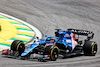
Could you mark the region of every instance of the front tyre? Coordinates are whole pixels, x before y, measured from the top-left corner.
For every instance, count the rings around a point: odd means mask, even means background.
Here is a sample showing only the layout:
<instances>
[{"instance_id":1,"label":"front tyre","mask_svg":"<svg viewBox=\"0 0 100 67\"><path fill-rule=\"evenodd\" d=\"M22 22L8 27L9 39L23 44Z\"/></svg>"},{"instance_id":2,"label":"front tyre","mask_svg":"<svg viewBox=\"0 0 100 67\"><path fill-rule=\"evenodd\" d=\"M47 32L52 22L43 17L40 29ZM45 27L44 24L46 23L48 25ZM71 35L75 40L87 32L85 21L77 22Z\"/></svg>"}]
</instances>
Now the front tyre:
<instances>
[{"instance_id":1,"label":"front tyre","mask_svg":"<svg viewBox=\"0 0 100 67\"><path fill-rule=\"evenodd\" d=\"M25 46L24 42L23 42L19 40L16 40L12 42L11 46L11 50L16 51L20 52L19 53L20 56L23 51L24 53L25 47Z\"/></svg>"},{"instance_id":2,"label":"front tyre","mask_svg":"<svg viewBox=\"0 0 100 67\"><path fill-rule=\"evenodd\" d=\"M56 60L58 57L59 52L59 48L56 46L50 45L46 47L45 50L45 54L50 55L50 60L52 61L56 61Z\"/></svg>"},{"instance_id":3,"label":"front tyre","mask_svg":"<svg viewBox=\"0 0 100 67\"><path fill-rule=\"evenodd\" d=\"M97 43L93 41L86 41L84 45L83 46L84 54L86 55L95 56L97 52Z\"/></svg>"},{"instance_id":4,"label":"front tyre","mask_svg":"<svg viewBox=\"0 0 100 67\"><path fill-rule=\"evenodd\" d=\"M59 50L58 52L58 47L56 46L54 46L51 50L50 56L51 54L50 58L52 61L56 61L57 57L58 59Z\"/></svg>"}]
</instances>

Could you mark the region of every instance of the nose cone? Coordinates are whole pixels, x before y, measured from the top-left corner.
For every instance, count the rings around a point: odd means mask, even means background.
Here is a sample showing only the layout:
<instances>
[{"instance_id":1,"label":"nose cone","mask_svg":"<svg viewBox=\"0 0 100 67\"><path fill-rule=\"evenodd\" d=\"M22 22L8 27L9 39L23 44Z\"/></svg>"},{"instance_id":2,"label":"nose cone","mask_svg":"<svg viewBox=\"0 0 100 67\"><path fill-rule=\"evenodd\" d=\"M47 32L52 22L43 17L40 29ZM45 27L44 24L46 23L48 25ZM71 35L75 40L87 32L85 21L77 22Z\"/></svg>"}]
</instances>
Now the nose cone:
<instances>
[{"instance_id":1,"label":"nose cone","mask_svg":"<svg viewBox=\"0 0 100 67\"><path fill-rule=\"evenodd\" d=\"M24 52L20 55L23 56L28 55L26 54L28 53Z\"/></svg>"}]
</instances>

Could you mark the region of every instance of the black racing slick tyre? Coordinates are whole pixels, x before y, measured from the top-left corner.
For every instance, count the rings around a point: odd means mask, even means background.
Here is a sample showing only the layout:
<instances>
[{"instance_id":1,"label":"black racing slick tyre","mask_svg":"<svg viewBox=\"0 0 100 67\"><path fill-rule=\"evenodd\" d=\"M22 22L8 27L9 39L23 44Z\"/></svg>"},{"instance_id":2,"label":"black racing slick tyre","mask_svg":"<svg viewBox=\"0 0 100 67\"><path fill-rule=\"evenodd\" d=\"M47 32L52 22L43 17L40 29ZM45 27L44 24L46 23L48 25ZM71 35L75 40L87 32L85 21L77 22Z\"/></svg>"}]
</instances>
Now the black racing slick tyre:
<instances>
[{"instance_id":1,"label":"black racing slick tyre","mask_svg":"<svg viewBox=\"0 0 100 67\"><path fill-rule=\"evenodd\" d=\"M83 46L84 53L87 57L87 55L91 56L95 56L97 52L97 43L93 41L86 41L84 45Z\"/></svg>"},{"instance_id":2,"label":"black racing slick tyre","mask_svg":"<svg viewBox=\"0 0 100 67\"><path fill-rule=\"evenodd\" d=\"M56 60L58 57L59 52L59 48L56 46L49 45L51 46L47 46L45 50L46 53L49 54L50 54L50 60L52 61L56 61Z\"/></svg>"},{"instance_id":3,"label":"black racing slick tyre","mask_svg":"<svg viewBox=\"0 0 100 67\"><path fill-rule=\"evenodd\" d=\"M19 40L16 40L12 42L11 46L11 50L16 51L20 52L19 53L20 56L23 51L24 53L25 47L25 46L24 42L23 42Z\"/></svg>"},{"instance_id":4,"label":"black racing slick tyre","mask_svg":"<svg viewBox=\"0 0 100 67\"><path fill-rule=\"evenodd\" d=\"M58 57L59 51L57 46L54 46L51 50L50 56L51 55L50 59L53 61L57 61L56 60Z\"/></svg>"}]
</instances>

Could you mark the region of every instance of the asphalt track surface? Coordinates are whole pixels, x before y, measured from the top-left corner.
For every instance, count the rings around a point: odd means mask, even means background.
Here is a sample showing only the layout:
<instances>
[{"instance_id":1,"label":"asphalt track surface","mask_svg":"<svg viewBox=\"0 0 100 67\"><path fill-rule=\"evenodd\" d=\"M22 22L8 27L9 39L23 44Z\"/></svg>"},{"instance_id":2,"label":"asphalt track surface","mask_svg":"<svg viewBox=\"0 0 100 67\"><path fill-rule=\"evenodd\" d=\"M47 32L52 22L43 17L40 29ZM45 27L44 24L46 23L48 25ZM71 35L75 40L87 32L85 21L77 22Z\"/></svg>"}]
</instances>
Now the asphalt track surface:
<instances>
[{"instance_id":1,"label":"asphalt track surface","mask_svg":"<svg viewBox=\"0 0 100 67\"><path fill-rule=\"evenodd\" d=\"M99 50L100 44L99 45L100 39L100 26L100 0L0 0L0 12L2 12L8 14L25 21L33 25L39 29L43 34L44 35L54 35L54 32L56 28L59 28L65 30L69 28L83 29L86 30L94 31L95 35L93 40L97 42L98 44L98 51L96 56L81 56L73 57L64 59L60 58L56 60L58 61L39 62L36 60L22 60L10 58L5 58L0 55L0 67L48 67L46 66L51 67L100 67L100 48Z\"/></svg>"}]
</instances>

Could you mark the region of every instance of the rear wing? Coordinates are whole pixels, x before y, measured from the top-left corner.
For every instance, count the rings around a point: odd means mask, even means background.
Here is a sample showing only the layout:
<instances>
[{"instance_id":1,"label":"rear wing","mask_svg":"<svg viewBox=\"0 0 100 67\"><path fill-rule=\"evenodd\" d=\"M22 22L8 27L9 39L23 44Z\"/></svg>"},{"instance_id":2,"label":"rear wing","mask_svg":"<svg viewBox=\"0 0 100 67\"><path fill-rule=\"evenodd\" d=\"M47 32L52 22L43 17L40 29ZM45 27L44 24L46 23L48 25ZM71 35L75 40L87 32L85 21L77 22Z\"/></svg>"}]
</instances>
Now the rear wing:
<instances>
[{"instance_id":1,"label":"rear wing","mask_svg":"<svg viewBox=\"0 0 100 67\"><path fill-rule=\"evenodd\" d=\"M73 33L78 35L82 35L87 36L87 40L88 38L89 40L93 38L94 34L93 31L82 30L76 29L68 29L69 31Z\"/></svg>"}]
</instances>

